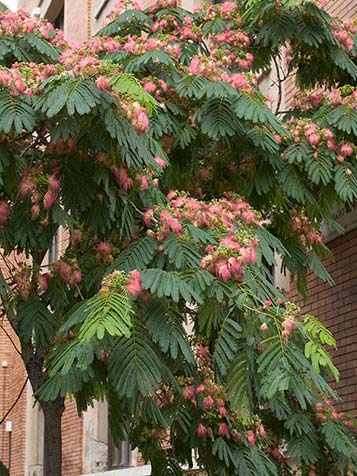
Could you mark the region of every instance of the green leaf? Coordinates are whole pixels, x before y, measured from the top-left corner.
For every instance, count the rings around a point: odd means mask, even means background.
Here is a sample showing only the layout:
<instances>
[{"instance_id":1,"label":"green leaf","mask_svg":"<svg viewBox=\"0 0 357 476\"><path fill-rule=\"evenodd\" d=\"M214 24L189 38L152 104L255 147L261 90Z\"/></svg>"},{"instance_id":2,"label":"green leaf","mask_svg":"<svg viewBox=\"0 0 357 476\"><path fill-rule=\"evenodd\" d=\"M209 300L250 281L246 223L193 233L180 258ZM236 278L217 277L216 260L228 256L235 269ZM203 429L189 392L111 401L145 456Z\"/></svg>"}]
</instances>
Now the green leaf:
<instances>
[{"instance_id":1,"label":"green leaf","mask_svg":"<svg viewBox=\"0 0 357 476\"><path fill-rule=\"evenodd\" d=\"M346 166L342 164L335 165L335 189L338 195L343 201L351 203L357 198L357 180L355 174L351 170L346 168ZM350 170L348 171L352 173L347 174L345 170Z\"/></svg>"},{"instance_id":2,"label":"green leaf","mask_svg":"<svg viewBox=\"0 0 357 476\"><path fill-rule=\"evenodd\" d=\"M0 460L0 476L10 476L10 474L8 470ZM0 3L0 10L3 11L2 7L6 8L3 6L4 5Z\"/></svg>"},{"instance_id":3,"label":"green leaf","mask_svg":"<svg viewBox=\"0 0 357 476\"><path fill-rule=\"evenodd\" d=\"M90 341L96 335L99 340L103 339L106 333L112 336L130 336L131 332L131 316L133 312L130 298L128 294L125 290L121 292L115 290L111 292L104 292L89 301L83 311L86 313L86 317L80 329L78 337L80 341Z\"/></svg>"},{"instance_id":4,"label":"green leaf","mask_svg":"<svg viewBox=\"0 0 357 476\"><path fill-rule=\"evenodd\" d=\"M355 450L355 446L353 441L351 437L351 433L346 426L339 422L328 421L322 425L322 430L324 434L327 444L334 450L346 456L350 456Z\"/></svg>"},{"instance_id":5,"label":"green leaf","mask_svg":"<svg viewBox=\"0 0 357 476\"><path fill-rule=\"evenodd\" d=\"M100 102L100 92L94 82L89 80L76 79L68 76L59 77L57 81L53 81L47 86L43 87L43 92L36 104L35 108L46 114L48 118L52 118L66 108L68 115L72 116L76 114L82 115L87 114Z\"/></svg>"},{"instance_id":6,"label":"green leaf","mask_svg":"<svg viewBox=\"0 0 357 476\"><path fill-rule=\"evenodd\" d=\"M149 51L127 62L124 71L127 73L135 73L141 70L146 68L150 65L154 65L161 64L167 66L173 66L174 61L172 57L167 53L163 51L156 50L154 51Z\"/></svg>"},{"instance_id":7,"label":"green leaf","mask_svg":"<svg viewBox=\"0 0 357 476\"><path fill-rule=\"evenodd\" d=\"M107 269L106 274L109 274L115 270L121 270L127 273L135 269L140 270L145 269L148 264L152 261L157 251L158 245L157 241L153 238L148 236L144 237L134 241L126 248L122 251L111 266Z\"/></svg>"},{"instance_id":8,"label":"green leaf","mask_svg":"<svg viewBox=\"0 0 357 476\"><path fill-rule=\"evenodd\" d=\"M242 330L241 326L232 318L228 315L222 325L215 343L215 348L213 356L213 360L217 365L222 376L225 375L230 365L236 356L236 353L239 347Z\"/></svg>"},{"instance_id":9,"label":"green leaf","mask_svg":"<svg viewBox=\"0 0 357 476\"><path fill-rule=\"evenodd\" d=\"M21 134L24 129L29 132L33 131L36 121L36 117L33 109L28 102L27 98L23 96L12 96L6 91L4 89L0 97L0 131L7 134L13 129L14 129L17 134Z\"/></svg>"},{"instance_id":10,"label":"green leaf","mask_svg":"<svg viewBox=\"0 0 357 476\"><path fill-rule=\"evenodd\" d=\"M167 308L160 300L152 300L144 309L143 317L145 320L146 326L151 336L154 343L159 345L164 354L169 352L172 359L176 359L180 357L180 353L185 358L187 362L192 364L194 361L193 353L187 339L188 337L183 325L182 319L180 315L171 309Z\"/></svg>"},{"instance_id":11,"label":"green leaf","mask_svg":"<svg viewBox=\"0 0 357 476\"><path fill-rule=\"evenodd\" d=\"M35 346L45 349L53 340L55 332L55 322L52 314L47 307L45 302L43 302L40 298L30 295L27 301L20 301L17 307L16 319L17 325L17 331L23 346L28 346L33 342Z\"/></svg>"},{"instance_id":12,"label":"green leaf","mask_svg":"<svg viewBox=\"0 0 357 476\"><path fill-rule=\"evenodd\" d=\"M163 243L164 251L164 255L168 256L170 263L174 264L176 269L188 268L193 267L199 267L201 256L198 251L194 248L190 242L186 240L177 238L175 234L171 233L165 240Z\"/></svg>"},{"instance_id":13,"label":"green leaf","mask_svg":"<svg viewBox=\"0 0 357 476\"><path fill-rule=\"evenodd\" d=\"M183 276L176 272L170 272L159 269L152 268L141 271L141 275L142 285L143 289L149 289L151 293L156 294L159 298L164 296L172 298L174 302L178 302L181 298L187 302L193 302L202 303L202 297L193 289L188 285Z\"/></svg>"},{"instance_id":14,"label":"green leaf","mask_svg":"<svg viewBox=\"0 0 357 476\"><path fill-rule=\"evenodd\" d=\"M165 365L159 358L156 352L154 351L146 329L133 317L133 329L130 338L123 337L119 338L114 348L108 361L108 367L109 377L113 383L113 385L120 398L126 397L131 400L139 394L143 396L154 395L165 372Z\"/></svg>"},{"instance_id":15,"label":"green leaf","mask_svg":"<svg viewBox=\"0 0 357 476\"><path fill-rule=\"evenodd\" d=\"M141 85L139 81L133 74L123 73L118 73L111 76L112 84L112 89L120 94L128 95L131 100L140 102L145 107L150 115L154 108L154 110L158 108L158 103L155 98L145 91L145 90Z\"/></svg>"}]
</instances>

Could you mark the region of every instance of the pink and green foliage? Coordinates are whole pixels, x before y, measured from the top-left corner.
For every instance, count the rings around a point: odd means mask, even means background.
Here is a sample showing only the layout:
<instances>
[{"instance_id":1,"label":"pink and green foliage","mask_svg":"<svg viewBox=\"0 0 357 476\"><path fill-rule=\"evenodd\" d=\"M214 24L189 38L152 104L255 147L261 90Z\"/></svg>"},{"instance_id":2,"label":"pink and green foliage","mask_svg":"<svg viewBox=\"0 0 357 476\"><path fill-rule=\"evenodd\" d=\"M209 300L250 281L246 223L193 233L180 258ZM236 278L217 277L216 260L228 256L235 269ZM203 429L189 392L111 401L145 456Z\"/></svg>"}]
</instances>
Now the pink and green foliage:
<instances>
[{"instance_id":1,"label":"pink and green foliage","mask_svg":"<svg viewBox=\"0 0 357 476\"><path fill-rule=\"evenodd\" d=\"M1 293L4 311L20 340L23 358L38 402L49 419L51 406L61 414L65 395L73 394L81 412L96 398L107 398L113 438L119 442L124 428L152 465L154 475L180 475L184 464L192 465L192 449L197 452L197 460L210 476L293 475L295 466L304 475L351 475L357 473L357 461L353 420L334 409L335 394L326 381L339 376L325 348L336 346L332 336L313 316L304 316L273 284L269 267L276 265L275 253L281 254L284 268L297 275L300 291L305 292L305 277L309 270L332 282L318 258L328 253L319 230L323 221L333 223L332 209L337 206L352 207L357 197L356 162L357 113L356 104L355 23L334 20L313 1L290 2L255 1L206 5L188 13L171 0L160 1L143 11L136 5L119 2L98 36L80 45L71 45L47 21L31 19L27 13L0 13L0 243L3 262ZM279 66L279 90L294 71L300 91L288 111L281 111L281 96L272 111L270 101L259 90L259 75L267 71L284 49L288 52L286 68ZM60 448L55 458L45 461L45 476L60 476ZM59 257L49 253L60 228L62 238Z\"/></svg>"}]
</instances>

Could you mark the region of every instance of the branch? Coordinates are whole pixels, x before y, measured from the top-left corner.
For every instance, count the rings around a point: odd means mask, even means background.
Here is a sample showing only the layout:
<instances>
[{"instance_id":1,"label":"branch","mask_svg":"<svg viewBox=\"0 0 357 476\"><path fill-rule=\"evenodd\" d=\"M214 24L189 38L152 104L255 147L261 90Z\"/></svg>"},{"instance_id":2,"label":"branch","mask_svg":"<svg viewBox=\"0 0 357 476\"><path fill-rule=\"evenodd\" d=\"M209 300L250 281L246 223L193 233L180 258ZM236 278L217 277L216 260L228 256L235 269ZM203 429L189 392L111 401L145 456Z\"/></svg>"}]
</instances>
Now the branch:
<instances>
[{"instance_id":1,"label":"branch","mask_svg":"<svg viewBox=\"0 0 357 476\"><path fill-rule=\"evenodd\" d=\"M276 69L278 81L278 98L276 107L275 112L277 115L280 108L282 100L282 81L280 73L280 69L276 58L277 57L273 56L273 61Z\"/></svg>"},{"instance_id":2,"label":"branch","mask_svg":"<svg viewBox=\"0 0 357 476\"><path fill-rule=\"evenodd\" d=\"M3 325L4 324L0 324L0 327L2 330L6 335L12 344L15 350L19 355L22 359L22 354L16 345L14 341Z\"/></svg>"},{"instance_id":3,"label":"branch","mask_svg":"<svg viewBox=\"0 0 357 476\"><path fill-rule=\"evenodd\" d=\"M9 409L1 419L0 421L0 425L1 425L12 411L20 399L25 389L29 378L27 377L16 399Z\"/></svg>"}]
</instances>

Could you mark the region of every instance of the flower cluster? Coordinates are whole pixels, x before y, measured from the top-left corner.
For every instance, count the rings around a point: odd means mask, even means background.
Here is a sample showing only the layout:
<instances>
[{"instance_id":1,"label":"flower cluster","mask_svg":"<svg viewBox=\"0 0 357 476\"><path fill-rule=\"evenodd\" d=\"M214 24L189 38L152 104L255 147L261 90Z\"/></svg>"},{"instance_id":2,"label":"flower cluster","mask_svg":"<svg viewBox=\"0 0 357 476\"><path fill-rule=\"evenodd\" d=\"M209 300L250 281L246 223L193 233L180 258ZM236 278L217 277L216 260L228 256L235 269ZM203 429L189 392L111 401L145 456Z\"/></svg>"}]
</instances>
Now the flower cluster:
<instances>
[{"instance_id":1,"label":"flower cluster","mask_svg":"<svg viewBox=\"0 0 357 476\"><path fill-rule=\"evenodd\" d=\"M14 280L16 285L17 290L19 294L23 300L27 300L31 291L32 287L31 279L32 277L32 267L25 264L19 267L19 269L14 276Z\"/></svg>"},{"instance_id":2,"label":"flower cluster","mask_svg":"<svg viewBox=\"0 0 357 476\"><path fill-rule=\"evenodd\" d=\"M134 297L140 296L143 292L141 285L140 271L134 270L129 273L129 276L122 272L117 270L108 275L103 281L99 294L108 293L115 292L113 291L122 292L124 290L129 294Z\"/></svg>"},{"instance_id":3,"label":"flower cluster","mask_svg":"<svg viewBox=\"0 0 357 476\"><path fill-rule=\"evenodd\" d=\"M328 150L336 153L336 160L341 163L345 161L346 158L353 156L356 147L350 142L342 140L336 144L336 139L334 133L328 128L320 128L317 124L305 119L300 119L298 120L291 120L288 125L291 131L293 138L296 143L306 140L306 141L314 151L314 159L318 160L319 155L318 152L320 147L327 147ZM348 174L348 169L346 169L346 174Z\"/></svg>"},{"instance_id":4,"label":"flower cluster","mask_svg":"<svg viewBox=\"0 0 357 476\"><path fill-rule=\"evenodd\" d=\"M147 114L146 107L141 106L139 102L134 102L123 100L121 100L120 103L123 111L131 124L135 129L138 133L142 133L146 132L149 126L149 120Z\"/></svg>"},{"instance_id":5,"label":"flower cluster","mask_svg":"<svg viewBox=\"0 0 357 476\"><path fill-rule=\"evenodd\" d=\"M31 62L29 63L14 63L11 68L0 68L0 85L7 88L12 96L17 96L21 94L31 96L39 93L39 85L47 78L57 75L60 70L60 66L37 64Z\"/></svg>"},{"instance_id":6,"label":"flower cluster","mask_svg":"<svg viewBox=\"0 0 357 476\"><path fill-rule=\"evenodd\" d=\"M329 400L318 402L315 404L316 418L319 423L325 423L328 419L332 419L334 421L341 421L345 425L355 430L356 428L356 423L354 419L351 415L339 412L334 408L333 401Z\"/></svg>"},{"instance_id":7,"label":"flower cluster","mask_svg":"<svg viewBox=\"0 0 357 476\"><path fill-rule=\"evenodd\" d=\"M5 201L0 201L0 226L3 226L7 224L11 212L11 208L9 204Z\"/></svg>"},{"instance_id":8,"label":"flower cluster","mask_svg":"<svg viewBox=\"0 0 357 476\"><path fill-rule=\"evenodd\" d=\"M336 20L333 25L334 30L333 33L334 35L345 48L349 51L353 50L354 44L354 36L357 31L357 22L350 19L344 21L338 20L340 21Z\"/></svg>"},{"instance_id":9,"label":"flower cluster","mask_svg":"<svg viewBox=\"0 0 357 476\"><path fill-rule=\"evenodd\" d=\"M258 224L259 216L248 204L237 196L228 196L220 200L214 200L208 203L200 201L185 194L173 191L168 194L168 203L166 207L156 207L145 212L144 217L145 224L154 229L149 229L147 233L161 242L171 233L184 238L187 234L185 225L189 224L210 230L215 235L216 244L207 246L201 261L201 267L220 278L226 281L231 278L240 281L243 277L244 266L249 263L254 263L256 259L256 250L258 243L255 237L255 230Z\"/></svg>"},{"instance_id":10,"label":"flower cluster","mask_svg":"<svg viewBox=\"0 0 357 476\"><path fill-rule=\"evenodd\" d=\"M79 267L78 263L76 259L66 259L64 258L57 261L51 265L51 269L52 273L57 275L61 278L64 283L69 285L70 287L74 287L80 283L82 278L81 271Z\"/></svg>"},{"instance_id":11,"label":"flower cluster","mask_svg":"<svg viewBox=\"0 0 357 476\"><path fill-rule=\"evenodd\" d=\"M193 412L200 414L200 421L196 428L196 437L200 440L209 440L213 441L218 437L226 438L236 443L236 444L254 447L257 439L261 440L265 440L266 436L266 430L259 418L255 418L250 421L243 421L237 412L231 409L223 386L219 385L215 382L210 352L206 342L202 342L196 349L196 357L198 365L198 369L194 377L186 378L180 378L179 383L182 389L182 396L190 405Z\"/></svg>"},{"instance_id":12,"label":"flower cluster","mask_svg":"<svg viewBox=\"0 0 357 476\"><path fill-rule=\"evenodd\" d=\"M306 92L300 91L295 95L290 107L292 109L297 109L303 111L312 109L315 110L324 105L331 105L332 107L336 107L342 105L356 109L357 107L357 89L352 86L346 85L339 88L333 88L330 94L315 91L311 92Z\"/></svg>"},{"instance_id":13,"label":"flower cluster","mask_svg":"<svg viewBox=\"0 0 357 476\"><path fill-rule=\"evenodd\" d=\"M27 12L21 9L15 13L8 9L6 12L0 12L0 37L13 37L20 38L29 33L34 33L57 47L63 47L68 45L64 40L64 36L62 30L55 30L52 24L44 19L40 19L33 17Z\"/></svg>"},{"instance_id":14,"label":"flower cluster","mask_svg":"<svg viewBox=\"0 0 357 476\"><path fill-rule=\"evenodd\" d=\"M41 209L41 205L46 213L48 213L55 203L59 193L61 185L59 179L57 178L58 168L54 169L51 175L44 174L40 165L30 170L25 170L22 175L19 185L19 196L21 200L25 200L30 199L32 204L31 209L31 215L33 220L35 220L39 217ZM46 218L41 224L46 225Z\"/></svg>"},{"instance_id":15,"label":"flower cluster","mask_svg":"<svg viewBox=\"0 0 357 476\"><path fill-rule=\"evenodd\" d=\"M306 248L315 244L322 244L323 240L321 235L312 224L306 216L303 211L298 212L295 208L290 211L291 223L291 228L294 233L298 235L300 240Z\"/></svg>"}]
</instances>

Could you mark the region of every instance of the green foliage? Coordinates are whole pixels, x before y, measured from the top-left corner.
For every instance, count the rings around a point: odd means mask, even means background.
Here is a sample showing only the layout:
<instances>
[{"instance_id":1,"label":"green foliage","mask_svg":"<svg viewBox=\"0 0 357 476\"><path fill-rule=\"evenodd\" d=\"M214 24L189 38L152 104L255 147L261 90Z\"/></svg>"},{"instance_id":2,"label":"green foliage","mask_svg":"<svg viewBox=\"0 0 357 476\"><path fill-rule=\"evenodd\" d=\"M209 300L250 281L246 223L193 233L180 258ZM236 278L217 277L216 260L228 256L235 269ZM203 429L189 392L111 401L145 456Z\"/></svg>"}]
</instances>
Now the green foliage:
<instances>
[{"instance_id":1,"label":"green foliage","mask_svg":"<svg viewBox=\"0 0 357 476\"><path fill-rule=\"evenodd\" d=\"M8 92L2 91L0 98L0 131L4 133L8 133L12 130L19 134L25 129L31 132L34 128L36 119L35 118L33 109L29 103L23 98L11 96Z\"/></svg>"},{"instance_id":2,"label":"green foliage","mask_svg":"<svg viewBox=\"0 0 357 476\"><path fill-rule=\"evenodd\" d=\"M318 476L347 473L348 466L357 471L355 436L344 419L320 402L338 398L325 379L340 376L327 351L337 345L330 332L313 316L303 316L274 285L271 270L281 256L283 271L296 275L299 291L306 292L306 275L311 271L331 285L335 284L319 259L329 252L318 240L321 222L332 222L332 211L337 206L353 207L357 197L356 167L354 161L357 118L352 96L357 74L354 51L343 47L335 36L333 20L313 2L294 0L243 0L230 20L219 14L220 4L192 13L173 6L141 11L127 8L97 34L118 40L118 51L106 53L106 39L95 53L88 44L79 54L73 49L73 71L65 47L47 40L38 32L3 35L0 44L0 60L4 66L0 102L0 246L8 273L0 276L0 294L5 311L18 336L28 372L33 358L40 369L34 396L41 402L73 395L80 413L97 399L107 399L111 431L116 444L127 434L151 464L153 476L182 476L184 465L192 466L192 449L203 469L214 476L292 476L291 460L304 475L313 463ZM310 108L308 101L289 113L273 112L266 98L258 90L252 73L266 74L288 45L291 55L286 78L295 70L297 88L338 87L335 103L325 95L320 104ZM248 43L243 47L217 42L215 35L237 30ZM238 195L241 217L232 224L220 205ZM26 61L33 61L42 71L49 64L49 77L35 88ZM7 86L7 68L15 63L24 84ZM164 198L171 189L188 190L192 199L181 193L175 203ZM238 63L252 52L255 58L248 72ZM58 228L61 232L61 260L53 252ZM320 135L312 141L307 132L311 124ZM205 69L193 76L193 58ZM186 31L192 20L192 38L180 37ZM78 58L89 55L88 72ZM341 159L341 145L354 151ZM283 92L285 77L279 77L278 96ZM327 127L334 138L335 148L327 142ZM138 49L124 47L129 38ZM285 447L281 462L275 453ZM178 219L180 231L169 223ZM153 38L155 49L144 44ZM247 252L238 246L247 241ZM257 212L256 219L245 198ZM243 272L232 273L241 264ZM232 245L233 234L239 245Z\"/></svg>"},{"instance_id":3,"label":"green foliage","mask_svg":"<svg viewBox=\"0 0 357 476\"><path fill-rule=\"evenodd\" d=\"M0 460L0 476L10 476L10 474L8 470Z\"/></svg>"},{"instance_id":4,"label":"green foliage","mask_svg":"<svg viewBox=\"0 0 357 476\"><path fill-rule=\"evenodd\" d=\"M36 109L46 114L49 119L60 113L65 108L69 117L76 114L81 115L88 114L100 101L100 93L93 82L89 80L83 80L77 79L67 76L64 80L52 80L46 88L36 105Z\"/></svg>"},{"instance_id":5,"label":"green foliage","mask_svg":"<svg viewBox=\"0 0 357 476\"><path fill-rule=\"evenodd\" d=\"M118 93L127 96L131 100L135 101L139 101L148 111L151 115L153 109L157 109L158 105L157 101L149 94L148 94L140 84L139 80L135 76L131 74L117 74L112 76L112 89Z\"/></svg>"},{"instance_id":6,"label":"green foliage","mask_svg":"<svg viewBox=\"0 0 357 476\"><path fill-rule=\"evenodd\" d=\"M90 341L95 334L99 340L102 340L106 332L112 336L130 336L131 318L133 311L128 294L124 290L120 292L115 291L111 292L104 292L93 299L82 311L87 315L80 329L78 336L80 340L86 341Z\"/></svg>"}]
</instances>

